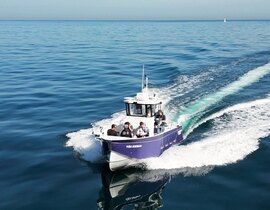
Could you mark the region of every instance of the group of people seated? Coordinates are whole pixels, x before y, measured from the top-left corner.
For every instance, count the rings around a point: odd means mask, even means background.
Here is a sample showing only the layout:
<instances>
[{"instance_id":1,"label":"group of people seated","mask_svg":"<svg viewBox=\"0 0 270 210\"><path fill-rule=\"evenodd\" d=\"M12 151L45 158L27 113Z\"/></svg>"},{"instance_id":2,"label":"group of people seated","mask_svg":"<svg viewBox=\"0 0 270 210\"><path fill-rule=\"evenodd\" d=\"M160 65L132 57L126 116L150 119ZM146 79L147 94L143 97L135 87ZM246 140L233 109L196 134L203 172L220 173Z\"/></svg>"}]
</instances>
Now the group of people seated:
<instances>
[{"instance_id":1,"label":"group of people seated","mask_svg":"<svg viewBox=\"0 0 270 210\"><path fill-rule=\"evenodd\" d=\"M145 124L144 122L140 122L139 127L135 130L134 131L132 124L131 126L130 122L125 122L124 125L124 129L121 131L120 136L125 137L131 137L129 138L135 137L140 138L144 137L149 136L149 130ZM157 134L162 133L167 125L166 121L166 117L162 111L163 110L159 110L155 115L154 129L154 133ZM110 136L119 136L119 132L116 131L117 127L115 124L112 124L110 129L107 131L107 135Z\"/></svg>"},{"instance_id":2,"label":"group of people seated","mask_svg":"<svg viewBox=\"0 0 270 210\"><path fill-rule=\"evenodd\" d=\"M139 138L144 137L149 135L149 131L147 127L146 128L145 123L141 122L140 122L139 126L136 130L136 132L135 133L133 127L129 122L125 122L124 125L124 129L121 131L120 136L125 137L131 137L129 138L135 137ZM116 127L118 127L114 124L112 124L111 129L110 128L107 132L107 135L113 136L117 136L120 134L116 131Z\"/></svg>"}]
</instances>

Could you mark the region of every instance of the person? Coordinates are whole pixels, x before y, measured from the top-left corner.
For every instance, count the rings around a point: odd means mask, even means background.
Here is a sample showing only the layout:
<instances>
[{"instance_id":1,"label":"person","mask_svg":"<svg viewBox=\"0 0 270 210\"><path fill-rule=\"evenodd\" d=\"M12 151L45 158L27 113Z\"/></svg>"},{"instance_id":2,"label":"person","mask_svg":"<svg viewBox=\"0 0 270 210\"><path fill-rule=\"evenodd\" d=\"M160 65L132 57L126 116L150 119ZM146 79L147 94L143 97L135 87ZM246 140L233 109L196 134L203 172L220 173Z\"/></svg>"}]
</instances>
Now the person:
<instances>
[{"instance_id":1,"label":"person","mask_svg":"<svg viewBox=\"0 0 270 210\"><path fill-rule=\"evenodd\" d=\"M124 128L121 133L120 136L124 137L128 137L132 138L133 136L133 129L130 123L129 122L125 122L124 124Z\"/></svg>"},{"instance_id":2,"label":"person","mask_svg":"<svg viewBox=\"0 0 270 210\"><path fill-rule=\"evenodd\" d=\"M148 129L143 122L140 122L140 124L137 130L136 136L139 138L146 137L144 136L149 136L149 130Z\"/></svg>"},{"instance_id":3,"label":"person","mask_svg":"<svg viewBox=\"0 0 270 210\"><path fill-rule=\"evenodd\" d=\"M111 129L108 130L107 133L108 136L118 136L118 132L116 130L116 126L117 125L113 124L111 125Z\"/></svg>"},{"instance_id":4,"label":"person","mask_svg":"<svg viewBox=\"0 0 270 210\"><path fill-rule=\"evenodd\" d=\"M156 133L160 133L164 131L164 130L167 125L166 121L166 117L163 112L162 110L158 110L158 111L155 115L155 122L154 124L156 129Z\"/></svg>"}]
</instances>

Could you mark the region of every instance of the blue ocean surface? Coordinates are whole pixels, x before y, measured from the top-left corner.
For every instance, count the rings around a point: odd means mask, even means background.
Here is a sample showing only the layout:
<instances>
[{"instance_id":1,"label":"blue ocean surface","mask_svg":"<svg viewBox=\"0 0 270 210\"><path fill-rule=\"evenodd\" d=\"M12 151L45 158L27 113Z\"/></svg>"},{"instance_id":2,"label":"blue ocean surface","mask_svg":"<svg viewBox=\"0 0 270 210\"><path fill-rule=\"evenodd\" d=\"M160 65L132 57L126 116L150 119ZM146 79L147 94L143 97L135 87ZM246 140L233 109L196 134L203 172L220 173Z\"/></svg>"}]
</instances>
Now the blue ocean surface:
<instances>
[{"instance_id":1,"label":"blue ocean surface","mask_svg":"<svg viewBox=\"0 0 270 210\"><path fill-rule=\"evenodd\" d=\"M242 209L248 210L270 209L270 158L270 21L204 21L200 22L192 21L31 21L0 21L0 210L69 209L91 210L114 209ZM143 63L150 82L150 88L166 101L164 110L168 118L183 125L186 138L184 144L172 148L156 159L147 160L145 170L133 169L117 172L110 172L107 165L100 160L100 145L88 137L93 127L122 115L124 110L123 97L135 95L140 89L141 70Z\"/></svg>"}]
</instances>

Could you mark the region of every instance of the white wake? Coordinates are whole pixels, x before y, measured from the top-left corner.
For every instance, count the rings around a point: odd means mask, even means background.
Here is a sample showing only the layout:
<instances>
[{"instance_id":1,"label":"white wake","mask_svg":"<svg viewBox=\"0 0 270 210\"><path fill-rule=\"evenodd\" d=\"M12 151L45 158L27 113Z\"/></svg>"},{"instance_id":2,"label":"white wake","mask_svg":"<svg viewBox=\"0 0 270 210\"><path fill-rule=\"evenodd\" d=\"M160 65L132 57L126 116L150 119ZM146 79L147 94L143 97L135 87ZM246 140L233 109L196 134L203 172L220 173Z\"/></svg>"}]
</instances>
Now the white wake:
<instances>
[{"instance_id":1,"label":"white wake","mask_svg":"<svg viewBox=\"0 0 270 210\"><path fill-rule=\"evenodd\" d=\"M219 166L234 163L245 158L248 155L258 149L259 141L261 138L269 136L270 124L270 99L263 99L240 104L228 108L216 113L204 120L204 122L210 121L213 125L213 129L206 133L203 139L187 145L175 146L163 153L163 155L158 158L153 158L145 160L147 169L174 169L197 168L211 166Z\"/></svg>"},{"instance_id":2,"label":"white wake","mask_svg":"<svg viewBox=\"0 0 270 210\"><path fill-rule=\"evenodd\" d=\"M198 118L213 105L218 103L224 98L228 96L236 93L248 86L258 81L266 75L270 73L270 62L264 65L256 68L252 70L240 77L235 81L213 93L205 96L200 99L193 102L188 106L180 110L173 118L173 120L178 122L178 123L182 124L183 128L188 132L192 132L196 124L191 121Z\"/></svg>"},{"instance_id":3,"label":"white wake","mask_svg":"<svg viewBox=\"0 0 270 210\"><path fill-rule=\"evenodd\" d=\"M78 152L83 159L93 163L97 163L101 161L103 161L102 150L101 144L99 140L97 140L93 134L96 130L100 129L101 126L107 125L108 128L111 124L121 121L125 116L123 111L118 113L115 113L111 118L102 120L97 122L93 124L91 128L85 129L80 130L76 132L68 133L66 136L69 138L66 144L67 147L73 147L74 151Z\"/></svg>"}]
</instances>

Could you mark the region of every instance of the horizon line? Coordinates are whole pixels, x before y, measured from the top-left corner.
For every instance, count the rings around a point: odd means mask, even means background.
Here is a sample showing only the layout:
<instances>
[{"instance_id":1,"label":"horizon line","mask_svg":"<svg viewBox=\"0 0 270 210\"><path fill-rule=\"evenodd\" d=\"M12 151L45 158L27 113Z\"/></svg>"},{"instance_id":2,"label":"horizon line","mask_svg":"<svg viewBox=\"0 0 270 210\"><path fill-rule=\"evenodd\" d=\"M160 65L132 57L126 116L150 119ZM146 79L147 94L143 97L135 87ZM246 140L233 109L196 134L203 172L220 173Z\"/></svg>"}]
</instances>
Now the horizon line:
<instances>
[{"instance_id":1,"label":"horizon line","mask_svg":"<svg viewBox=\"0 0 270 210\"><path fill-rule=\"evenodd\" d=\"M0 19L0 21L118 21L129 22L127 21L134 22L211 22L222 21L225 19L229 22L230 21L270 21L270 19L232 19L224 18L222 19L182 19L177 20L179 19Z\"/></svg>"}]
</instances>

